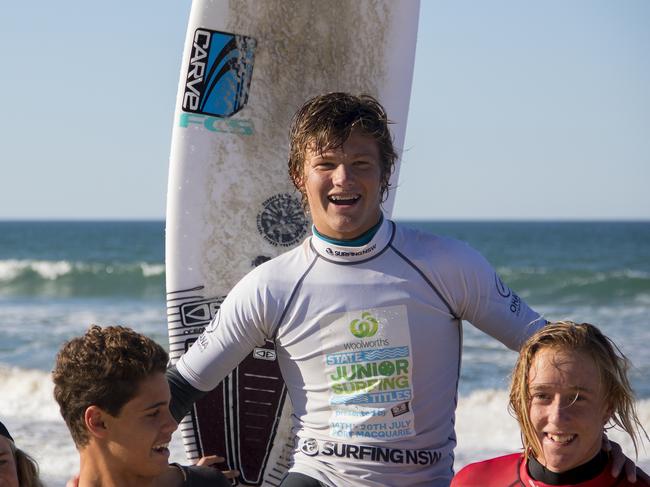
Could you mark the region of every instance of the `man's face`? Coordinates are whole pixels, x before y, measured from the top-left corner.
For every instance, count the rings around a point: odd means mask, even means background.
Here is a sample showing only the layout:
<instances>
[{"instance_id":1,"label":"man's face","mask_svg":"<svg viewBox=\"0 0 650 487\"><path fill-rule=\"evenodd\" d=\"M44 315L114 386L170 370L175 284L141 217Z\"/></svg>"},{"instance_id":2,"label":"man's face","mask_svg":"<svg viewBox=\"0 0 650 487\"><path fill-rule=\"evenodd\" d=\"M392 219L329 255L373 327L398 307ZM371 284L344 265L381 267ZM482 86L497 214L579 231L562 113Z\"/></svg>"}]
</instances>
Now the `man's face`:
<instances>
[{"instance_id":1,"label":"man's face","mask_svg":"<svg viewBox=\"0 0 650 487\"><path fill-rule=\"evenodd\" d=\"M12 451L9 439L2 436L0 436L0 487L19 487L17 469L14 455Z\"/></svg>"},{"instance_id":2,"label":"man's face","mask_svg":"<svg viewBox=\"0 0 650 487\"><path fill-rule=\"evenodd\" d=\"M376 139L353 130L350 136L340 148L320 154L309 148L306 150L303 176L303 184L314 225L319 232L334 239L347 240L357 238L376 224L379 220L381 212L381 169L379 148Z\"/></svg>"},{"instance_id":3,"label":"man's face","mask_svg":"<svg viewBox=\"0 0 650 487\"><path fill-rule=\"evenodd\" d=\"M156 477L167 469L169 454L168 445L177 426L169 410L170 394L168 383L163 373L157 372L142 381L135 397L125 404L117 417L107 414L105 423L107 429L106 446L110 453L113 468L118 469L123 475L141 477Z\"/></svg>"},{"instance_id":4,"label":"man's face","mask_svg":"<svg viewBox=\"0 0 650 487\"><path fill-rule=\"evenodd\" d=\"M553 472L564 472L587 462L595 456L601 448L603 428L609 417L609 409L601 382L599 370L593 359L583 352L557 350L552 348L544 348L536 353L530 368L529 376L530 408L530 419L542 448L540 463Z\"/></svg>"}]
</instances>

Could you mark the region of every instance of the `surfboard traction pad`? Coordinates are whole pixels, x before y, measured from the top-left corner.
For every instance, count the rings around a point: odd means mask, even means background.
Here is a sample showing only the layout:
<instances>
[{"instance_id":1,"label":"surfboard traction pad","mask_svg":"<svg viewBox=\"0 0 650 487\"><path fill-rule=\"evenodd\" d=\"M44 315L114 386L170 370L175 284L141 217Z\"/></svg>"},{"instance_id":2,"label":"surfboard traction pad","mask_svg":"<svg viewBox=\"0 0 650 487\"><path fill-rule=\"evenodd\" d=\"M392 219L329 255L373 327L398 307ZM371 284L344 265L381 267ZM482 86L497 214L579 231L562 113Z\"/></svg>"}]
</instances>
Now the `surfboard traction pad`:
<instances>
[{"instance_id":1,"label":"surfboard traction pad","mask_svg":"<svg viewBox=\"0 0 650 487\"><path fill-rule=\"evenodd\" d=\"M167 304L171 362L175 363L211 322L229 289L253 267L297 245L306 235L309 223L302 211L300 198L287 179L288 129L293 113L307 98L330 90L379 95L379 88L385 81L384 54L387 48L387 23L392 6L390 0L333 0L325 3L320 0L230 0L228 25L213 28L200 25L189 28L181 75L182 93L188 93L192 58L197 56L189 36L216 39L235 55L221 51L212 55L216 78L197 89L203 97L208 86L212 95L220 90L226 102L198 100L196 105L177 108L174 143L182 144L183 158L201 158L199 146L207 146L208 169L202 181L191 181L207 195L202 209L205 234L196 237L201 248L192 267L201 269L195 285L181 289L168 279ZM196 403L192 412L182 420L180 428L188 459L195 460L207 454L225 455L228 468L241 471L234 485L277 486L288 469L294 443L290 420L292 409L280 373L272 341L252 353L213 391ZM194 0L192 10L208 8L207 1ZM196 146L183 140L188 133L200 139ZM235 167L227 161L237 160Z\"/></svg>"},{"instance_id":2,"label":"surfboard traction pad","mask_svg":"<svg viewBox=\"0 0 650 487\"><path fill-rule=\"evenodd\" d=\"M275 345L268 340L264 347L255 348L252 355L247 358L213 390L195 404L192 412L181 421L180 428L188 459L196 460L205 455L217 453L224 456L229 469L240 470L240 477L236 484L262 486L266 472L266 485L278 485L289 467L289 460L294 444L291 434L290 416L292 411L276 359ZM176 346L173 355L177 358L188 349L215 315L224 297L207 299L201 294L202 286L188 290L168 293L168 318L170 334L176 332L176 337L184 337L175 341Z\"/></svg>"}]
</instances>

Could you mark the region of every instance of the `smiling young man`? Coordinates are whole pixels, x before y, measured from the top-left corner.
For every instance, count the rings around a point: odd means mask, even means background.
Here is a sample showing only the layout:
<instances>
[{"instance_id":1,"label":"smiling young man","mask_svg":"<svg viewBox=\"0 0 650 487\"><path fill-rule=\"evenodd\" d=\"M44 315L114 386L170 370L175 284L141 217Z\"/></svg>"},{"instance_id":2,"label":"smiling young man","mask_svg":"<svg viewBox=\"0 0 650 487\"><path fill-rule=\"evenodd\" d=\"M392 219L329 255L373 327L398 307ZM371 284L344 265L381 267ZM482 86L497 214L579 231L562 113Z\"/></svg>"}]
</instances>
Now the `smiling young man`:
<instances>
[{"instance_id":1,"label":"smiling young man","mask_svg":"<svg viewBox=\"0 0 650 487\"><path fill-rule=\"evenodd\" d=\"M381 206L387 195L396 156L383 107L372 97L332 93L309 99L293 118L288 171L313 221L312 235L300 246L256 268L235 286L223 303L214 322L168 373L172 391L172 412L179 421L195 399L216 386L249 352L269 339L274 340L280 366L294 410L293 428L296 438L290 471L282 486L448 486L453 474L454 420L462 341L461 320L467 320L514 350L546 322L507 287L481 255L461 242L408 229L383 217Z\"/></svg>"},{"instance_id":2,"label":"smiling young man","mask_svg":"<svg viewBox=\"0 0 650 487\"><path fill-rule=\"evenodd\" d=\"M601 449L603 431L606 426L616 426L629 435L637 453L645 432L637 415L634 395L627 374L632 365L611 340L596 327L587 323L560 322L547 325L530 338L523 346L513 372L510 393L510 409L521 427L523 451L467 465L453 478L452 487L547 487L551 486L610 487L650 486L648 476L639 469L635 475L613 474L614 457Z\"/></svg>"},{"instance_id":3,"label":"smiling young man","mask_svg":"<svg viewBox=\"0 0 650 487\"><path fill-rule=\"evenodd\" d=\"M54 395L80 455L79 487L97 486L136 487L226 486L230 484L220 472L208 467L184 467L168 464L169 453L168 445L177 426L169 411L170 393L165 374L168 355L155 341L128 328L92 326L85 334L66 343L58 353L53 373Z\"/></svg>"},{"instance_id":4,"label":"smiling young man","mask_svg":"<svg viewBox=\"0 0 650 487\"><path fill-rule=\"evenodd\" d=\"M352 240L364 234L378 223L381 217L380 200L381 167L378 162L380 158L376 140L360 131L354 130L340 148L319 153L315 147L306 148L305 164L299 185L303 187L307 201L311 202L310 213L315 227L321 235L337 240L346 241Z\"/></svg>"}]
</instances>

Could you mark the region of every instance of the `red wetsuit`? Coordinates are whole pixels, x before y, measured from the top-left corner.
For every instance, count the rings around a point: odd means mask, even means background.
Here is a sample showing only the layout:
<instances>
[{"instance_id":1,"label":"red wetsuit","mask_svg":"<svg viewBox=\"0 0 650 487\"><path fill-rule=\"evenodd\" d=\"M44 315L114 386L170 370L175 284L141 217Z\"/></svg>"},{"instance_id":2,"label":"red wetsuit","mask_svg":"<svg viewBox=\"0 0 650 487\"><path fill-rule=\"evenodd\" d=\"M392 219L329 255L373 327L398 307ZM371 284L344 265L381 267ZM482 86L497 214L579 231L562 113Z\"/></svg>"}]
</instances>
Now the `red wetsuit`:
<instances>
[{"instance_id":1,"label":"red wetsuit","mask_svg":"<svg viewBox=\"0 0 650 487\"><path fill-rule=\"evenodd\" d=\"M453 479L450 487L568 487L569 484L561 486L553 485L535 480L529 474L523 454L517 453L499 457L468 465L459 471ZM590 480L569 485L583 487L650 487L648 483L638 479L635 484L629 483L623 473L617 478L612 477L609 462L602 472L596 477Z\"/></svg>"}]
</instances>

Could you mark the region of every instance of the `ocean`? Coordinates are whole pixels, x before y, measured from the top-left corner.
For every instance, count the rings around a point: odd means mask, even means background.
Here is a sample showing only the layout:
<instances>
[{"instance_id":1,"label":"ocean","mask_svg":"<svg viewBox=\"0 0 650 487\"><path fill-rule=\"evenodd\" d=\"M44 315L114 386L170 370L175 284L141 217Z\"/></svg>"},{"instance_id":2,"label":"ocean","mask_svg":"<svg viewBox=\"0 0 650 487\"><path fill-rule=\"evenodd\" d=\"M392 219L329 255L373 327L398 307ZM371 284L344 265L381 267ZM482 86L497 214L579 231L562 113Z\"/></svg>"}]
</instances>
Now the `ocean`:
<instances>
[{"instance_id":1,"label":"ocean","mask_svg":"<svg viewBox=\"0 0 650 487\"><path fill-rule=\"evenodd\" d=\"M0 418L7 424L19 446L37 458L47 486L61 486L78 467L77 453L52 398L52 386L49 376L57 350L65 340L83 333L90 324L123 324L148 335L166 347L164 248L164 221L145 222L0 222ZM482 252L495 267L506 283L534 308L551 320L568 319L596 324L617 343L634 365L629 374L638 399L637 406L642 423L650 430L650 222L402 222L433 233L460 238ZM517 425L506 411L508 376L517 355L466 322L464 329L463 359L456 424L458 437L455 466L519 449L520 443ZM628 455L634 455L630 440L615 430L609 436L620 442ZM638 464L650 472L650 444L646 443L646 451L640 450ZM185 462L181 444L176 436L172 446L172 460Z\"/></svg>"}]
</instances>

